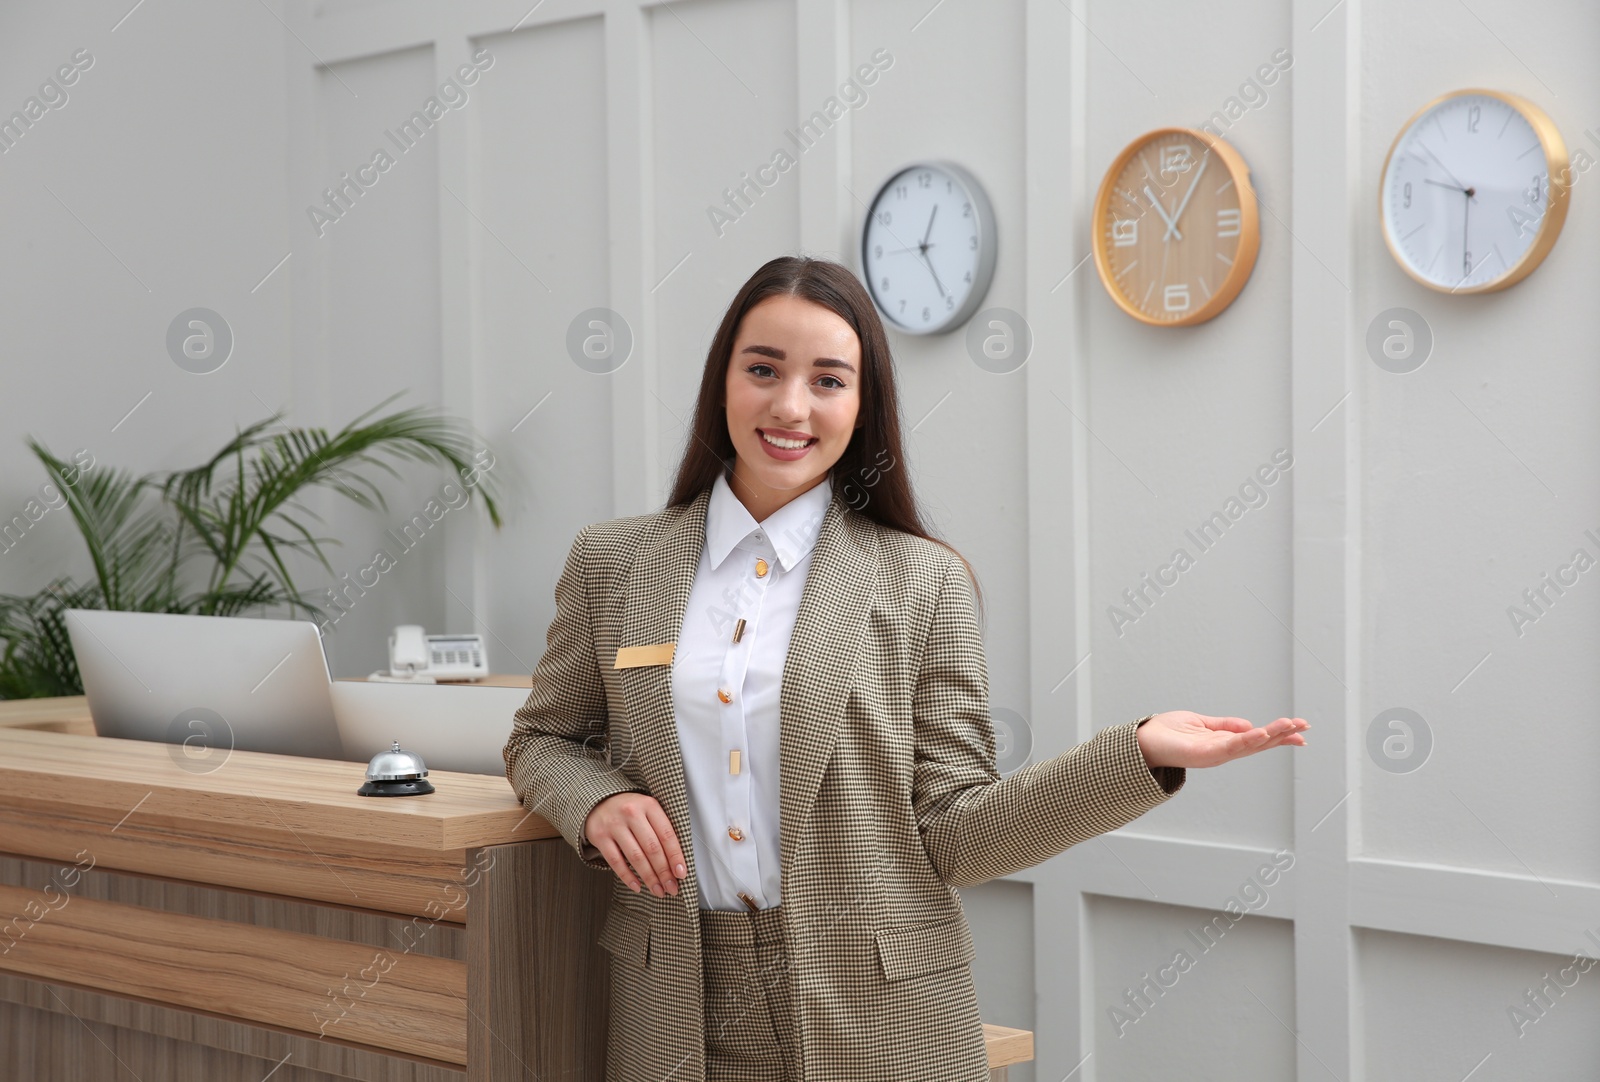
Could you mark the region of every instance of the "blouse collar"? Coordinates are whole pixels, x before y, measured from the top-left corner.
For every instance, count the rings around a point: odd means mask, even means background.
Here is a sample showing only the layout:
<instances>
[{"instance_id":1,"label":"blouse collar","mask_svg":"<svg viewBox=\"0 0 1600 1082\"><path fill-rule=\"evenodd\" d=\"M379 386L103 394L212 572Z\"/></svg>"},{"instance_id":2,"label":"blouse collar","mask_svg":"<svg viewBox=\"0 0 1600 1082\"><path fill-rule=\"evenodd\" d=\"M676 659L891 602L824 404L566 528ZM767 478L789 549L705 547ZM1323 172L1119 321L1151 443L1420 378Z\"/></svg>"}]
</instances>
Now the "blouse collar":
<instances>
[{"instance_id":1,"label":"blouse collar","mask_svg":"<svg viewBox=\"0 0 1600 1082\"><path fill-rule=\"evenodd\" d=\"M712 490L706 513L705 536L706 553L714 570L736 548L743 548L756 553L775 556L786 572L791 570L814 548L825 513L832 499L831 472L809 490L790 501L759 523L731 490L725 469L718 476Z\"/></svg>"}]
</instances>

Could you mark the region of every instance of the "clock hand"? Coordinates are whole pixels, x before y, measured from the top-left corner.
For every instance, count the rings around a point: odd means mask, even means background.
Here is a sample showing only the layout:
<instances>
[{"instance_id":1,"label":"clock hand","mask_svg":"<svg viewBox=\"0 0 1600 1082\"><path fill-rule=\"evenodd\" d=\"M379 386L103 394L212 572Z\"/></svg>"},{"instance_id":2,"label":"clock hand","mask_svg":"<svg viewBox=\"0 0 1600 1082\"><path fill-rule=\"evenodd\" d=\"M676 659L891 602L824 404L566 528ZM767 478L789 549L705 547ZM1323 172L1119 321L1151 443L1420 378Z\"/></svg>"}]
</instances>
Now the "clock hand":
<instances>
[{"instance_id":1,"label":"clock hand","mask_svg":"<svg viewBox=\"0 0 1600 1082\"><path fill-rule=\"evenodd\" d=\"M925 249L928 245L928 238L931 234L935 217L938 209L937 202L933 207L925 235L920 245Z\"/></svg>"},{"instance_id":2,"label":"clock hand","mask_svg":"<svg viewBox=\"0 0 1600 1082\"><path fill-rule=\"evenodd\" d=\"M1459 190L1466 191L1466 186L1461 184L1459 180L1449 169L1426 145L1419 136L1416 141L1418 146L1422 148L1428 155L1456 184Z\"/></svg>"},{"instance_id":3,"label":"clock hand","mask_svg":"<svg viewBox=\"0 0 1600 1082\"><path fill-rule=\"evenodd\" d=\"M1165 245L1162 254L1161 268L1156 280L1165 286L1167 283L1166 273L1169 261L1171 250L1171 245Z\"/></svg>"},{"instance_id":4,"label":"clock hand","mask_svg":"<svg viewBox=\"0 0 1600 1082\"><path fill-rule=\"evenodd\" d=\"M1148 184L1143 187L1144 193L1168 227L1169 232L1176 235L1178 240L1182 241L1182 234L1177 232L1174 219L1168 217L1163 206L1150 189ZM1167 239L1165 233L1163 239Z\"/></svg>"},{"instance_id":5,"label":"clock hand","mask_svg":"<svg viewBox=\"0 0 1600 1082\"><path fill-rule=\"evenodd\" d=\"M1466 193L1467 189L1437 181L1430 178L1424 178L1424 182L1449 189Z\"/></svg>"},{"instance_id":6,"label":"clock hand","mask_svg":"<svg viewBox=\"0 0 1600 1082\"><path fill-rule=\"evenodd\" d=\"M1198 183L1206 168L1209 158L1209 151L1202 157L1200 165L1190 186L1183 199L1174 213L1169 228L1173 233L1177 232L1177 223L1185 209ZM1178 239L1182 239L1180 234Z\"/></svg>"},{"instance_id":7,"label":"clock hand","mask_svg":"<svg viewBox=\"0 0 1600 1082\"><path fill-rule=\"evenodd\" d=\"M892 250L883 254L899 254L907 252L915 252L922 253L925 248L929 248L936 246L936 242L923 245L908 247L896 250Z\"/></svg>"},{"instance_id":8,"label":"clock hand","mask_svg":"<svg viewBox=\"0 0 1600 1082\"><path fill-rule=\"evenodd\" d=\"M925 263L929 270L942 297L947 295L937 274L933 267L930 259L923 252L923 258Z\"/></svg>"},{"instance_id":9,"label":"clock hand","mask_svg":"<svg viewBox=\"0 0 1600 1082\"><path fill-rule=\"evenodd\" d=\"M1463 281L1471 272L1470 252L1468 246L1468 218L1472 196L1472 189L1462 189L1464 195L1463 228Z\"/></svg>"}]
</instances>

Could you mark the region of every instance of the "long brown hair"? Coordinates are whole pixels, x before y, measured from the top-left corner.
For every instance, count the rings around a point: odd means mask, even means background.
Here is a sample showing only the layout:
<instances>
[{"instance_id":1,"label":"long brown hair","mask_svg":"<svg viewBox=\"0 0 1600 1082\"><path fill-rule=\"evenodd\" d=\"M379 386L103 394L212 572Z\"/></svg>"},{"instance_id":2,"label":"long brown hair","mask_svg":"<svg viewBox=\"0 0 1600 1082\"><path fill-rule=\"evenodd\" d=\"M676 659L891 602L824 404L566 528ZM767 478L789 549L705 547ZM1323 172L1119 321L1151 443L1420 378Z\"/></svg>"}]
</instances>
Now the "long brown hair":
<instances>
[{"instance_id":1,"label":"long brown hair","mask_svg":"<svg viewBox=\"0 0 1600 1082\"><path fill-rule=\"evenodd\" d=\"M782 256L765 263L745 282L729 306L709 348L685 451L678 468L668 506L683 506L714 485L727 459L735 454L722 401L734 343L745 314L759 302L778 295L796 296L833 311L853 329L861 346L862 373L858 425L834 469L834 499L879 523L940 544L963 560L981 610L983 602L975 571L958 550L930 532L922 519L905 466L893 360L882 322L863 285L848 268L835 262L801 256ZM846 487L862 493L861 507L843 494Z\"/></svg>"}]
</instances>

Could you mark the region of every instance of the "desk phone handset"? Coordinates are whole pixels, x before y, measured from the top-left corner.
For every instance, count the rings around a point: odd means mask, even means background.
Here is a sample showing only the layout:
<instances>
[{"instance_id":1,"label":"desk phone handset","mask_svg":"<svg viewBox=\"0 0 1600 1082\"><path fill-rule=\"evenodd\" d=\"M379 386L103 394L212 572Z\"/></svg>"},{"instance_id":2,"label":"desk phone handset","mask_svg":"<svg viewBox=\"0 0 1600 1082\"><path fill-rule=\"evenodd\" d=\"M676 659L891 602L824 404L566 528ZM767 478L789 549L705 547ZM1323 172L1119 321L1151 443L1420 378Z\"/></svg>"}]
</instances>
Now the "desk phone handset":
<instances>
[{"instance_id":1,"label":"desk phone handset","mask_svg":"<svg viewBox=\"0 0 1600 1082\"><path fill-rule=\"evenodd\" d=\"M429 683L453 681L477 681L489 675L483 637L478 635L427 635L421 625L401 625L396 627L389 637L389 672L374 672L367 678L371 681L383 681Z\"/></svg>"}]
</instances>

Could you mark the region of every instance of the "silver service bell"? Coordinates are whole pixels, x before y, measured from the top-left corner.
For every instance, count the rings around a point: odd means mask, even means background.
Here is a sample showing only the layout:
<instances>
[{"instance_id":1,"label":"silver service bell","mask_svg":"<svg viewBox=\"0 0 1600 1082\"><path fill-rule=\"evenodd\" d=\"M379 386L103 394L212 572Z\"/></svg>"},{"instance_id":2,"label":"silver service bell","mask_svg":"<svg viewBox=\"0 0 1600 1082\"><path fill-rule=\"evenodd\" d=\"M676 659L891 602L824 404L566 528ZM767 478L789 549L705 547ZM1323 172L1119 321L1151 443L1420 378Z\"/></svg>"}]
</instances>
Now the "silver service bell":
<instances>
[{"instance_id":1,"label":"silver service bell","mask_svg":"<svg viewBox=\"0 0 1600 1082\"><path fill-rule=\"evenodd\" d=\"M371 759L366 774L366 781L358 790L358 795L373 796L398 796L421 795L435 792L434 786L426 779L428 769L419 755L402 749L396 740L390 750L381 751Z\"/></svg>"}]
</instances>

